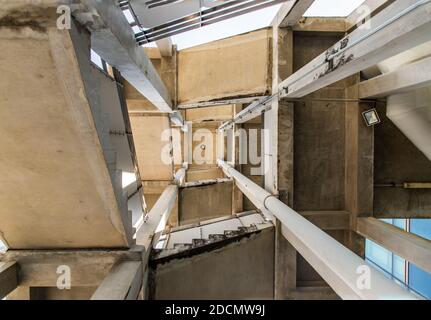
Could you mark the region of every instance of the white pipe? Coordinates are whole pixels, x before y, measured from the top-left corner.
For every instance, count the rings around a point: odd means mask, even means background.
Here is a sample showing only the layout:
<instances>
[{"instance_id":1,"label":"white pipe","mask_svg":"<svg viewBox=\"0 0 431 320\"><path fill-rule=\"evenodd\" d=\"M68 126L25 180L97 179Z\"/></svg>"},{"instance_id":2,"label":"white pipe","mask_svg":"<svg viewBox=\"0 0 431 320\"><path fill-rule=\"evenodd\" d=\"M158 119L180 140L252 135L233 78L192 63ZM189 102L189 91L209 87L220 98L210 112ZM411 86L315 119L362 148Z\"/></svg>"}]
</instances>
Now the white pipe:
<instances>
[{"instance_id":1,"label":"white pipe","mask_svg":"<svg viewBox=\"0 0 431 320\"><path fill-rule=\"evenodd\" d=\"M184 185L185 181L186 173L187 168L188 170L188 163L186 162L184 162L182 167L175 173L174 178L174 183L180 186Z\"/></svg>"},{"instance_id":2,"label":"white pipe","mask_svg":"<svg viewBox=\"0 0 431 320\"><path fill-rule=\"evenodd\" d=\"M146 218L141 221L137 229L136 234L136 245L141 245L148 249L151 244L154 234L164 229L171 213L173 207L176 201L178 193L178 187L175 185L171 185L166 188L157 201L146 217Z\"/></svg>"},{"instance_id":3,"label":"white pipe","mask_svg":"<svg viewBox=\"0 0 431 320\"><path fill-rule=\"evenodd\" d=\"M385 300L404 300L419 299L417 297L391 280L385 277L382 273L371 267L365 261L293 210L230 166L225 161L219 160L218 164L226 174L234 179L241 190L253 203L258 208L264 208L273 214L282 224L282 231L284 236L295 248L313 267L341 298L346 299ZM361 287L364 274L369 275L370 287Z\"/></svg>"}]
</instances>

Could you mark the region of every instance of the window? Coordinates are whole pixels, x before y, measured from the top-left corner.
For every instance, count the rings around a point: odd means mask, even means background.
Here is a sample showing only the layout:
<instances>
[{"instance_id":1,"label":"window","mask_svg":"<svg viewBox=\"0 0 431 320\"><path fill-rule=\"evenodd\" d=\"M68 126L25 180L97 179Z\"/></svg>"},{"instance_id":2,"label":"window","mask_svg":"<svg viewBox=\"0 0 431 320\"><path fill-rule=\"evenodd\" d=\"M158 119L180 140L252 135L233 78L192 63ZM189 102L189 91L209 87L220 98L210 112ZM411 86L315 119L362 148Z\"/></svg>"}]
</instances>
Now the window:
<instances>
[{"instance_id":1,"label":"window","mask_svg":"<svg viewBox=\"0 0 431 320\"><path fill-rule=\"evenodd\" d=\"M411 290L419 294L428 299L431 299L431 274L419 268L413 264L398 256L370 240L367 239L365 252L366 260L377 266L388 276L404 284ZM382 221L386 222L406 231L413 233L429 240L431 240L431 219L382 219Z\"/></svg>"},{"instance_id":2,"label":"window","mask_svg":"<svg viewBox=\"0 0 431 320\"><path fill-rule=\"evenodd\" d=\"M7 247L1 239L0 241L0 253L3 253L7 251Z\"/></svg>"}]
</instances>

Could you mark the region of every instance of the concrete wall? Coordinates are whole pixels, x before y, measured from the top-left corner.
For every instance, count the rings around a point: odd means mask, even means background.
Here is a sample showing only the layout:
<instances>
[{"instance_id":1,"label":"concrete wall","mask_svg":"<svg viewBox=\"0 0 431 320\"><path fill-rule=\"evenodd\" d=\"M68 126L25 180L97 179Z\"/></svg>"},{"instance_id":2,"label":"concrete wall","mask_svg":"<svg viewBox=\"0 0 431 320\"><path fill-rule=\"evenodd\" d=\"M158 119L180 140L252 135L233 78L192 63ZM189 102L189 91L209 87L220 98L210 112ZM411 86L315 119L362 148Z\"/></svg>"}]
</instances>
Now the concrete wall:
<instances>
[{"instance_id":1,"label":"concrete wall","mask_svg":"<svg viewBox=\"0 0 431 320\"><path fill-rule=\"evenodd\" d=\"M230 244L217 250L178 260L173 260L163 264L159 264L152 272L152 298L157 300L166 299L180 299L184 300L201 299L273 299L274 237L274 228L267 228L249 238L245 238L239 242Z\"/></svg>"},{"instance_id":2,"label":"concrete wall","mask_svg":"<svg viewBox=\"0 0 431 320\"><path fill-rule=\"evenodd\" d=\"M30 287L29 291L30 291L29 295L30 300L89 300L95 291L96 291L97 287L74 287L70 289L66 290L61 290L57 288L53 287Z\"/></svg>"},{"instance_id":3,"label":"concrete wall","mask_svg":"<svg viewBox=\"0 0 431 320\"><path fill-rule=\"evenodd\" d=\"M179 192L179 224L184 225L210 219L228 215L232 213L232 182L226 182L210 185L197 187L181 188Z\"/></svg>"},{"instance_id":4,"label":"concrete wall","mask_svg":"<svg viewBox=\"0 0 431 320\"><path fill-rule=\"evenodd\" d=\"M168 115L164 114L138 114L130 114L132 130L134 136L136 148L138 164L142 180L162 180L171 181L173 176L173 167L172 158L170 155L170 121ZM162 139L162 134L163 135L164 141Z\"/></svg>"},{"instance_id":5,"label":"concrete wall","mask_svg":"<svg viewBox=\"0 0 431 320\"><path fill-rule=\"evenodd\" d=\"M270 70L270 30L264 29L198 46L178 52L178 103L190 103L231 97L257 95L263 95L269 92L271 75Z\"/></svg>"},{"instance_id":6,"label":"concrete wall","mask_svg":"<svg viewBox=\"0 0 431 320\"><path fill-rule=\"evenodd\" d=\"M344 200L344 181L345 169L344 165L345 149L345 104L334 100L344 98L346 85L341 82L316 92L306 97L304 101L295 103L294 116L294 207L297 211L320 210L343 210L345 205ZM327 49L338 40L339 36L320 36L300 34L296 33L294 37L294 71L298 70L320 53ZM329 99L329 102L313 100L312 99Z\"/></svg>"}]
</instances>

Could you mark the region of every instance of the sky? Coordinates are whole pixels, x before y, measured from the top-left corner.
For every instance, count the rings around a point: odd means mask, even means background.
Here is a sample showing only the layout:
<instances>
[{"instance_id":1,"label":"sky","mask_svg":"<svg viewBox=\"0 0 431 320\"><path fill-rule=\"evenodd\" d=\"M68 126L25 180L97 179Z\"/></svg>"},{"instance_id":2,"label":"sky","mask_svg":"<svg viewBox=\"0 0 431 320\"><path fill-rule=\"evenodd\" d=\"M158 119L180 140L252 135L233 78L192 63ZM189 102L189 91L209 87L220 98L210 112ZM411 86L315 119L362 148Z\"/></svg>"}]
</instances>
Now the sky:
<instances>
[{"instance_id":1,"label":"sky","mask_svg":"<svg viewBox=\"0 0 431 320\"><path fill-rule=\"evenodd\" d=\"M243 33L263 28L269 26L281 5L276 5L271 7L253 12L215 24L174 36L172 38L173 43L177 45L178 50L184 49L205 43L224 38ZM365 0L315 0L314 4L310 7L305 16L322 16L342 17L347 16L362 4Z\"/></svg>"}]
</instances>

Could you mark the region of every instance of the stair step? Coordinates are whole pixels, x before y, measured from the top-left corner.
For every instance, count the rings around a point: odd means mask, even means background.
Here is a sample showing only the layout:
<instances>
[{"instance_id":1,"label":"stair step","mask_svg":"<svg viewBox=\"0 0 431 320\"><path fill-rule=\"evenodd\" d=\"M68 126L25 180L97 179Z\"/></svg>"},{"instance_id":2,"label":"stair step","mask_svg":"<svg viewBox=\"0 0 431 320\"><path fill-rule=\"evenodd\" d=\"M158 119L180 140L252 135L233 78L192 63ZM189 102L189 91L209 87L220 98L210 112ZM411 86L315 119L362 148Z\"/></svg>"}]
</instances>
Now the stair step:
<instances>
[{"instance_id":1,"label":"stair step","mask_svg":"<svg viewBox=\"0 0 431 320\"><path fill-rule=\"evenodd\" d=\"M192 242L192 246L195 247L202 246L208 243L209 241L205 239L193 239Z\"/></svg>"},{"instance_id":2,"label":"stair step","mask_svg":"<svg viewBox=\"0 0 431 320\"><path fill-rule=\"evenodd\" d=\"M225 230L224 233L225 236L228 237L234 237L242 234L245 233L239 230Z\"/></svg>"},{"instance_id":3,"label":"stair step","mask_svg":"<svg viewBox=\"0 0 431 320\"><path fill-rule=\"evenodd\" d=\"M211 234L209 235L209 239L212 243L213 242L221 241L227 239L227 236L224 234Z\"/></svg>"},{"instance_id":4,"label":"stair step","mask_svg":"<svg viewBox=\"0 0 431 320\"><path fill-rule=\"evenodd\" d=\"M192 248L193 246L192 244L180 243L175 243L174 245L174 249L187 250Z\"/></svg>"}]
</instances>

